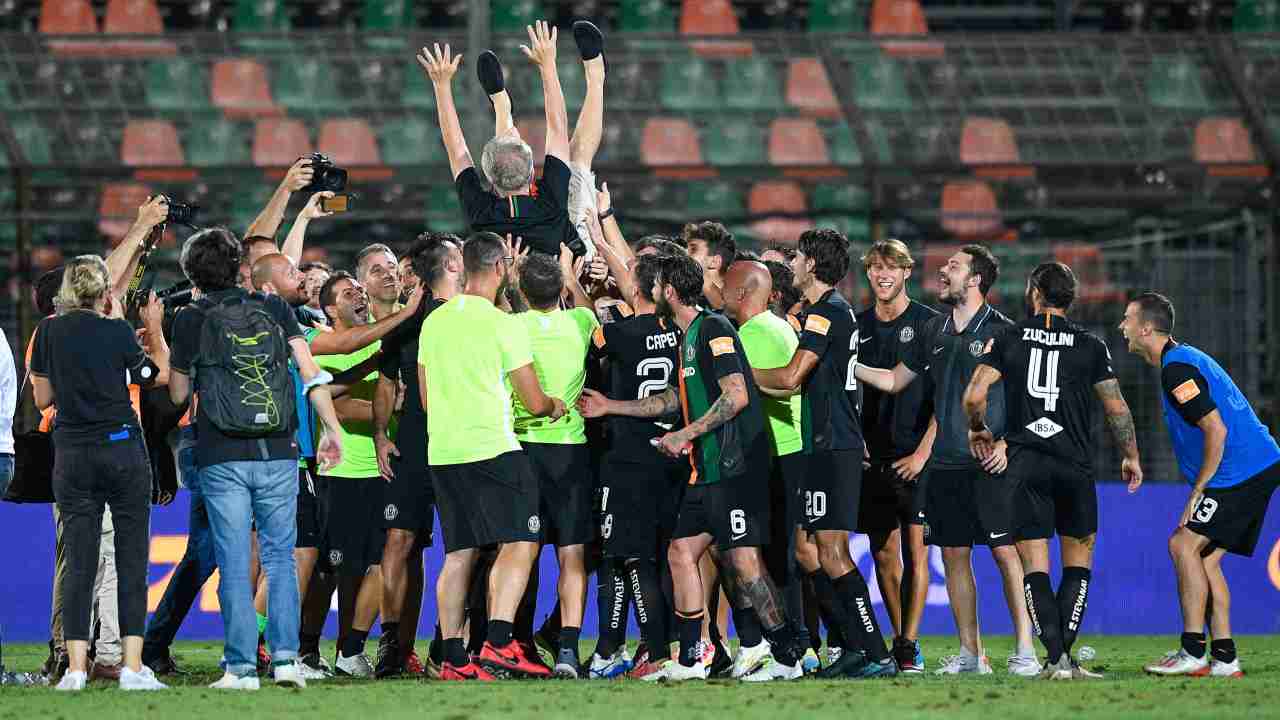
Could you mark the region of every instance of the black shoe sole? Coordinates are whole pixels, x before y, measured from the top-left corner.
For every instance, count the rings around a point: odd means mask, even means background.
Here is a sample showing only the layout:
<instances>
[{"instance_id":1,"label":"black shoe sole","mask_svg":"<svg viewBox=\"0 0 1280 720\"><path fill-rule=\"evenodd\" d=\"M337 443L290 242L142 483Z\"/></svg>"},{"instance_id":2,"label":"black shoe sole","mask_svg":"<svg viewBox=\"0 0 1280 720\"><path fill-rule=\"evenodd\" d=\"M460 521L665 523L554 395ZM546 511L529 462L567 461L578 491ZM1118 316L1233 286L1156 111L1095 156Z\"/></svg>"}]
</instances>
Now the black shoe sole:
<instances>
[{"instance_id":1,"label":"black shoe sole","mask_svg":"<svg viewBox=\"0 0 1280 720\"><path fill-rule=\"evenodd\" d=\"M580 56L583 61L588 61L600 56L603 52L604 40L603 35L597 26L588 21L581 20L575 22L572 29L573 35L580 52Z\"/></svg>"},{"instance_id":2,"label":"black shoe sole","mask_svg":"<svg viewBox=\"0 0 1280 720\"><path fill-rule=\"evenodd\" d=\"M505 89L503 68L497 56L491 51L486 50L480 54L477 60L477 78L488 96L501 92Z\"/></svg>"}]
</instances>

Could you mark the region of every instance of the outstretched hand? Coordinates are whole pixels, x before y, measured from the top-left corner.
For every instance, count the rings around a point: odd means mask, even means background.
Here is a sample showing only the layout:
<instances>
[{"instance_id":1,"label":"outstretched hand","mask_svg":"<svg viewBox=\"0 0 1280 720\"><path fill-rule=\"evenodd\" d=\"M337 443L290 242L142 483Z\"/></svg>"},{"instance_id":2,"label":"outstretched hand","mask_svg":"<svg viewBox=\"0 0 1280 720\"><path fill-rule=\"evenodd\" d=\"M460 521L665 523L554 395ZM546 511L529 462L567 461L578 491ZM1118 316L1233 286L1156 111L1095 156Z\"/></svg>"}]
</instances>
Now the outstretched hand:
<instances>
[{"instance_id":1,"label":"outstretched hand","mask_svg":"<svg viewBox=\"0 0 1280 720\"><path fill-rule=\"evenodd\" d=\"M449 44L445 44L442 51L440 44L436 43L434 47L434 52L426 47L422 48L416 58L425 71L429 79L436 84L449 84L456 73L462 59L461 54L454 56Z\"/></svg>"},{"instance_id":2,"label":"outstretched hand","mask_svg":"<svg viewBox=\"0 0 1280 720\"><path fill-rule=\"evenodd\" d=\"M541 67L555 67L556 53L557 29L553 27L546 21L540 20L532 26L526 26L530 42L529 45L521 45L520 49L532 63Z\"/></svg>"}]
</instances>

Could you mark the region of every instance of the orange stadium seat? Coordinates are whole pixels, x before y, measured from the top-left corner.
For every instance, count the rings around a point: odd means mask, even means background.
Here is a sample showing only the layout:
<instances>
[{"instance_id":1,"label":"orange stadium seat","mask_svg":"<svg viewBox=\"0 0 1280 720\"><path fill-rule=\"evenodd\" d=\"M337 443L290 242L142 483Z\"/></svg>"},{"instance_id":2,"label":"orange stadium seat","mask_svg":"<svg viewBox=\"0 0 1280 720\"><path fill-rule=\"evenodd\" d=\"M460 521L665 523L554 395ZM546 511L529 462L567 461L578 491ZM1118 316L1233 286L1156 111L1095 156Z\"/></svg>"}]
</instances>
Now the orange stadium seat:
<instances>
[{"instance_id":1,"label":"orange stadium seat","mask_svg":"<svg viewBox=\"0 0 1280 720\"><path fill-rule=\"evenodd\" d=\"M124 130L120 154L122 161L126 166L152 169L141 169L134 172L138 180L180 182L193 180L197 174L192 170L184 167L187 163L176 128L168 120L129 120Z\"/></svg>"},{"instance_id":2,"label":"orange stadium seat","mask_svg":"<svg viewBox=\"0 0 1280 720\"><path fill-rule=\"evenodd\" d=\"M53 35L97 35L99 31L98 23L91 4L88 0L41 0L38 28L39 33ZM48 42L50 47L57 54L97 54L102 52L104 46L100 40L95 39L89 40L57 40Z\"/></svg>"},{"instance_id":3,"label":"orange stadium seat","mask_svg":"<svg viewBox=\"0 0 1280 720\"><path fill-rule=\"evenodd\" d=\"M840 107L827 74L820 60L812 57L789 60L786 85L786 99L788 104L808 113L825 117L834 117L839 113Z\"/></svg>"},{"instance_id":4,"label":"orange stadium seat","mask_svg":"<svg viewBox=\"0 0 1280 720\"><path fill-rule=\"evenodd\" d=\"M876 35L892 35L896 36L915 35L928 35L928 28L924 12L918 0L875 0L871 10L871 34ZM943 45L933 42L887 41L881 44L885 51L894 56L937 56L943 54Z\"/></svg>"},{"instance_id":5,"label":"orange stadium seat","mask_svg":"<svg viewBox=\"0 0 1280 720\"><path fill-rule=\"evenodd\" d=\"M804 213L808 211L807 197L802 187L795 182L785 181L764 181L754 185L748 193L748 212L753 215L762 215L770 213ZM800 233L814 226L811 219L800 217L773 217L759 220L751 223L752 232L763 240L794 245Z\"/></svg>"},{"instance_id":6,"label":"orange stadium seat","mask_svg":"<svg viewBox=\"0 0 1280 720\"><path fill-rule=\"evenodd\" d=\"M740 31L740 26L730 0L683 0L679 26L681 35L737 35ZM749 55L753 49L751 43L734 41L695 41L690 43L693 50L701 55Z\"/></svg>"},{"instance_id":7,"label":"orange stadium seat","mask_svg":"<svg viewBox=\"0 0 1280 720\"><path fill-rule=\"evenodd\" d=\"M1003 230L1003 219L998 207L994 191L987 183L979 181L960 181L947 183L943 188L941 208L941 224L944 230L957 238L991 238L1000 235Z\"/></svg>"},{"instance_id":8,"label":"orange stadium seat","mask_svg":"<svg viewBox=\"0 0 1280 720\"><path fill-rule=\"evenodd\" d=\"M771 164L781 166L821 166L830 165L831 161L824 135L814 120L809 118L780 118L774 120L771 125L768 147L769 160ZM805 177L833 177L843 174L837 168L790 170L785 173L790 176Z\"/></svg>"},{"instance_id":9,"label":"orange stadium seat","mask_svg":"<svg viewBox=\"0 0 1280 720\"><path fill-rule=\"evenodd\" d=\"M1125 299L1125 292L1111 282L1106 272L1101 250L1096 244L1086 243L1063 243L1053 246L1054 260L1064 263L1071 267L1079 282L1079 290L1077 300L1084 303L1098 303L1121 302Z\"/></svg>"},{"instance_id":10,"label":"orange stadium seat","mask_svg":"<svg viewBox=\"0 0 1280 720\"><path fill-rule=\"evenodd\" d=\"M165 31L164 25L155 0L109 0L103 24L103 33L110 35L163 35ZM148 39L114 40L104 43L104 51L111 54L122 55L173 55L176 51L176 45L163 39Z\"/></svg>"},{"instance_id":11,"label":"orange stadium seat","mask_svg":"<svg viewBox=\"0 0 1280 720\"><path fill-rule=\"evenodd\" d=\"M977 177L997 179L1026 178L1034 177L1034 169L1022 163L1012 128L1003 119L993 118L970 117L965 120L962 132L960 152L961 161L967 165L984 165L973 170Z\"/></svg>"},{"instance_id":12,"label":"orange stadium seat","mask_svg":"<svg viewBox=\"0 0 1280 720\"><path fill-rule=\"evenodd\" d=\"M249 59L226 59L216 62L213 68L211 94L214 105L221 109L229 117L259 116L280 114L280 110L273 102L265 68L256 61Z\"/></svg>"},{"instance_id":13,"label":"orange stadium seat","mask_svg":"<svg viewBox=\"0 0 1280 720\"><path fill-rule=\"evenodd\" d=\"M659 169L654 174L663 177L701 178L713 176L715 171L701 167L704 162L697 131L689 121L681 118L650 118L644 125L641 146L642 163L651 167L682 166L681 170Z\"/></svg>"},{"instance_id":14,"label":"orange stadium seat","mask_svg":"<svg viewBox=\"0 0 1280 720\"><path fill-rule=\"evenodd\" d=\"M1212 164L1207 170L1209 175L1215 177L1265 177L1269 174L1266 166L1261 164L1252 144L1248 130L1237 117L1211 117L1202 119L1197 125L1195 135L1194 158L1197 163Z\"/></svg>"},{"instance_id":15,"label":"orange stadium seat","mask_svg":"<svg viewBox=\"0 0 1280 720\"><path fill-rule=\"evenodd\" d=\"M98 228L101 233L111 240L113 245L123 238L137 217L139 207L146 202L152 191L149 186L138 183L108 183L103 187L99 205L99 219Z\"/></svg>"},{"instance_id":16,"label":"orange stadium seat","mask_svg":"<svg viewBox=\"0 0 1280 720\"><path fill-rule=\"evenodd\" d=\"M319 152L329 155L338 166L352 168L349 173L350 180L367 181L379 181L389 179L393 174L389 168L381 167L382 161L376 136L366 121L362 119L338 119L326 121L320 127L317 144Z\"/></svg>"},{"instance_id":17,"label":"orange stadium seat","mask_svg":"<svg viewBox=\"0 0 1280 720\"><path fill-rule=\"evenodd\" d=\"M266 174L273 179L283 177L284 173L299 157L311 153L313 149L307 128L300 120L287 118L265 118L257 121L255 129L253 145L253 161L256 166L270 168Z\"/></svg>"}]
</instances>

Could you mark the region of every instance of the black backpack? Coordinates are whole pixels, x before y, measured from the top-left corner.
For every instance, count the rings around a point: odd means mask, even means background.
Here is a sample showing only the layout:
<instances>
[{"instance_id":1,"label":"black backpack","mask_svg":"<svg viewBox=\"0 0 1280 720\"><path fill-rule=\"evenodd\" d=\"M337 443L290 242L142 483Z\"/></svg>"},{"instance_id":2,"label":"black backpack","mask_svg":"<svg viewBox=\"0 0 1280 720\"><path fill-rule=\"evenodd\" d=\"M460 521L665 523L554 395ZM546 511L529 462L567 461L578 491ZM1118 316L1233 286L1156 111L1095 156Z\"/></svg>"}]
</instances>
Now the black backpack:
<instances>
[{"instance_id":1,"label":"black backpack","mask_svg":"<svg viewBox=\"0 0 1280 720\"><path fill-rule=\"evenodd\" d=\"M290 350L282 327L266 310L263 296L255 293L230 297L217 302L204 300L197 304L206 313L201 332L198 356L195 361L200 409L221 432L232 437L256 438L288 430L295 413L294 384L289 370Z\"/></svg>"}]
</instances>

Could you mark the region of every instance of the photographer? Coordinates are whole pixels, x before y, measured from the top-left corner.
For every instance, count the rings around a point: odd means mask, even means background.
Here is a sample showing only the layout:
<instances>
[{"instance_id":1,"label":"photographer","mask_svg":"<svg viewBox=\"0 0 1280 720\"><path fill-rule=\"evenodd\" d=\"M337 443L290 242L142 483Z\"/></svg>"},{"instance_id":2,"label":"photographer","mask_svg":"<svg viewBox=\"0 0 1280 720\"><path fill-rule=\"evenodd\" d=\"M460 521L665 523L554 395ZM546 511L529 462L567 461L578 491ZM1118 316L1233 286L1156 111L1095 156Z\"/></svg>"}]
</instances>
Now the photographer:
<instances>
[{"instance_id":1,"label":"photographer","mask_svg":"<svg viewBox=\"0 0 1280 720\"><path fill-rule=\"evenodd\" d=\"M322 468L341 462L340 428L327 383L333 379L315 364L293 312L280 297L245 292L236 286L241 246L232 232L218 227L193 234L183 247L180 263L187 277L204 297L178 314L174 324L171 399L180 405L198 391L196 463L210 520L216 560L222 574L219 594L226 631L226 672L214 689L256 689L259 685L255 653L257 632L250 583L250 522L256 522L262 566L268 580L270 607L267 636L273 655L273 675L276 683L306 687L298 662L299 595L293 551L296 533L298 451L293 437L297 422L293 384L288 367L290 356L298 365L308 398L326 428L316 451Z\"/></svg>"},{"instance_id":2,"label":"photographer","mask_svg":"<svg viewBox=\"0 0 1280 720\"><path fill-rule=\"evenodd\" d=\"M43 410L58 402L59 411L54 424L55 456L53 486L62 520L67 569L64 588L63 625L71 667L57 687L65 691L82 690L87 682L90 607L97 570L104 506L110 506L114 520L121 632L124 637L124 667L119 678L122 690L156 690L165 688L141 662L142 633L146 612L151 474L140 426L127 386L132 383L147 386L166 381L169 354L160 331L162 307L153 297L142 315L157 352L154 363L141 349L131 327L117 318L122 308L110 295L108 265L98 256L85 255L68 263L56 302L59 314L40 323L31 369L35 402Z\"/></svg>"}]
</instances>

